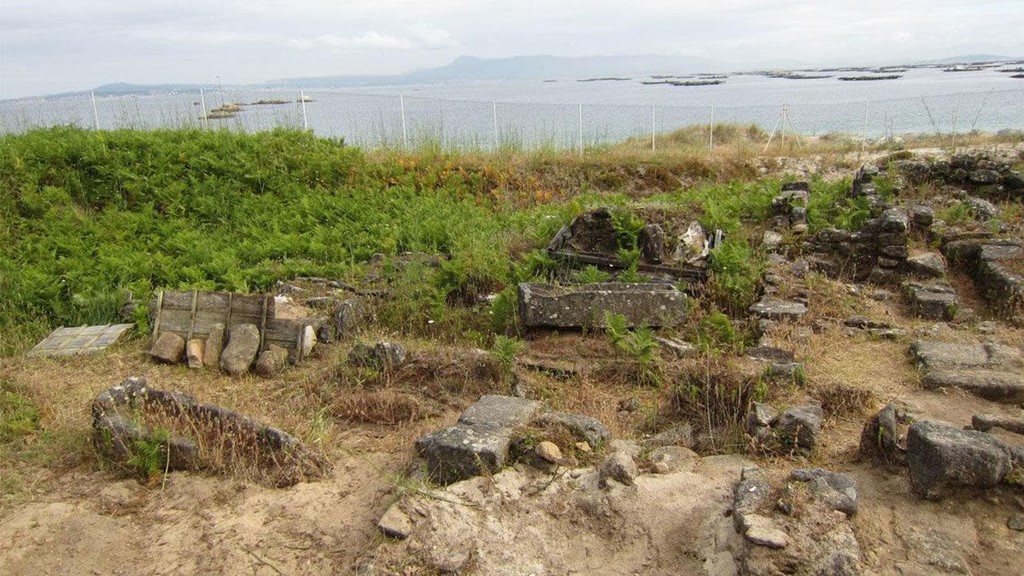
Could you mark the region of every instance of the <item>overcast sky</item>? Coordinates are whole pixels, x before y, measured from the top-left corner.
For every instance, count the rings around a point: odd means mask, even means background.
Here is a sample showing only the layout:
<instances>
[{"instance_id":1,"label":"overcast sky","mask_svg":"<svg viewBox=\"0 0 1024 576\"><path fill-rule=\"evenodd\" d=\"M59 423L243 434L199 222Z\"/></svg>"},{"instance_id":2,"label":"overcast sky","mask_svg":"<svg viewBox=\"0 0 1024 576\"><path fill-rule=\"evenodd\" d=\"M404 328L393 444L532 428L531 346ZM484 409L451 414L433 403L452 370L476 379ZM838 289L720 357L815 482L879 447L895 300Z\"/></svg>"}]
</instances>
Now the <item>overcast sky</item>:
<instances>
[{"instance_id":1,"label":"overcast sky","mask_svg":"<svg viewBox=\"0 0 1024 576\"><path fill-rule=\"evenodd\" d=\"M977 53L1024 56L1024 3L1020 0L848 0L659 0L644 2L617 0L548 0L544 2L505 0L243 0L0 0L0 98L84 90L110 82L152 83L206 83L243 84L284 77L350 74L389 74L445 64L461 54L488 57L541 54L568 56L651 54L703 56L720 60L737 69L797 61L808 65L894 63Z\"/></svg>"}]
</instances>

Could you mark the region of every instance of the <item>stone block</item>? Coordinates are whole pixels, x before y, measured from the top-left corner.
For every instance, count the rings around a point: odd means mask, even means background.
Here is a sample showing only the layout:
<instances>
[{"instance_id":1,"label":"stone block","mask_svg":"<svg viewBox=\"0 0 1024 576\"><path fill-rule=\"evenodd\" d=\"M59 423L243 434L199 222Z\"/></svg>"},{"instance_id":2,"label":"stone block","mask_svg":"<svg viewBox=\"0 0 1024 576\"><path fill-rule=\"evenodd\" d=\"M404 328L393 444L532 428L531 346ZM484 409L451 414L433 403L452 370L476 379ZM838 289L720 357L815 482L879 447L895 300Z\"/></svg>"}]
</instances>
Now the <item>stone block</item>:
<instances>
[{"instance_id":1,"label":"stone block","mask_svg":"<svg viewBox=\"0 0 1024 576\"><path fill-rule=\"evenodd\" d=\"M187 342L186 353L187 361L189 368L198 369L204 366L205 340L193 338Z\"/></svg>"},{"instance_id":2,"label":"stone block","mask_svg":"<svg viewBox=\"0 0 1024 576\"><path fill-rule=\"evenodd\" d=\"M626 319L627 325L656 327L675 326L684 321L687 311L687 296L670 284L597 283L572 288L536 283L524 283L519 285L519 313L523 326L530 327L570 328L597 327L603 325L605 313L622 314Z\"/></svg>"},{"instance_id":3,"label":"stone block","mask_svg":"<svg viewBox=\"0 0 1024 576\"><path fill-rule=\"evenodd\" d=\"M937 499L950 494L961 488L985 488L995 486L1004 480L1010 469L1010 451L1007 445L993 436L978 431L966 431L946 425L926 421L911 425L908 434L907 457L912 490L920 496L931 499Z\"/></svg>"},{"instance_id":4,"label":"stone block","mask_svg":"<svg viewBox=\"0 0 1024 576\"><path fill-rule=\"evenodd\" d=\"M231 328L227 345L220 357L220 369L230 375L240 375L246 373L256 358L260 345L260 333L255 324L239 324Z\"/></svg>"},{"instance_id":5,"label":"stone block","mask_svg":"<svg viewBox=\"0 0 1024 576\"><path fill-rule=\"evenodd\" d=\"M219 367L220 357L223 351L224 346L225 330L224 324L217 323L213 325L210 332L205 341L203 362L205 366L215 368Z\"/></svg>"},{"instance_id":6,"label":"stone block","mask_svg":"<svg viewBox=\"0 0 1024 576\"><path fill-rule=\"evenodd\" d=\"M476 429L466 425L458 424L443 430L428 434L418 439L415 446L417 454L426 460L429 473L432 479L441 484L449 484L485 473L495 473L506 464L512 431L508 428L486 428Z\"/></svg>"},{"instance_id":7,"label":"stone block","mask_svg":"<svg viewBox=\"0 0 1024 576\"><path fill-rule=\"evenodd\" d=\"M459 423L469 426L477 427L510 428L527 425L542 407L540 402L515 397L496 395L484 395L475 403L465 410L459 419Z\"/></svg>"},{"instance_id":8,"label":"stone block","mask_svg":"<svg viewBox=\"0 0 1024 576\"><path fill-rule=\"evenodd\" d=\"M178 363L182 360L185 350L185 340L179 335L169 332L163 332L157 339L153 345L149 353L154 359L160 362L172 364Z\"/></svg>"},{"instance_id":9,"label":"stone block","mask_svg":"<svg viewBox=\"0 0 1024 576\"><path fill-rule=\"evenodd\" d=\"M911 310L916 316L932 320L947 321L953 320L959 307L959 302L953 289L949 286L938 284L927 284L909 283L905 287Z\"/></svg>"}]
</instances>

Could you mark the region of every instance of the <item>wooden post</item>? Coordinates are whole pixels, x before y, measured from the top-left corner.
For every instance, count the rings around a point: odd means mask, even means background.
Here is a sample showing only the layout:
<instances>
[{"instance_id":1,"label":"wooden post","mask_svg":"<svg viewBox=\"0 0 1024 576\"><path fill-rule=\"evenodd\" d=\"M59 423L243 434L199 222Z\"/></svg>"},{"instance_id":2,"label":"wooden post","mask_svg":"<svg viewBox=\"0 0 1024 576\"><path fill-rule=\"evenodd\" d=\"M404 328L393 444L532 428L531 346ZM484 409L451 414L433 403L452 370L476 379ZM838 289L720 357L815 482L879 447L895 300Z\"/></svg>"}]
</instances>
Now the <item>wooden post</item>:
<instances>
[{"instance_id":1,"label":"wooden post","mask_svg":"<svg viewBox=\"0 0 1024 576\"><path fill-rule=\"evenodd\" d=\"M164 292L162 290L158 292L157 296L156 317L154 322L153 337L158 339L159 334L161 319L163 302Z\"/></svg>"}]
</instances>

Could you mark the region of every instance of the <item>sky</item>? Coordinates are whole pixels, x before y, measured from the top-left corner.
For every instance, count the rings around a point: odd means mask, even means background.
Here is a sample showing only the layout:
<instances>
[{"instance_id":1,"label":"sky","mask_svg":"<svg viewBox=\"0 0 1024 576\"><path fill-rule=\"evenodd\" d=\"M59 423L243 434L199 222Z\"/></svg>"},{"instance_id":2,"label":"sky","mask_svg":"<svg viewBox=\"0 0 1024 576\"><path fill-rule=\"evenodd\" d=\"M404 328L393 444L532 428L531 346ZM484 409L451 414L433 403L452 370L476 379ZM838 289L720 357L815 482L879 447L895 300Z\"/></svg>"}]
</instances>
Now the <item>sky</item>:
<instances>
[{"instance_id":1,"label":"sky","mask_svg":"<svg viewBox=\"0 0 1024 576\"><path fill-rule=\"evenodd\" d=\"M709 57L734 70L791 65L895 64L967 54L1024 55L1024 7L1021 0L843 0L790 1L786 0L657 0L642 2L599 0L358 0L0 0L0 99L83 90L114 82L146 84L184 83L237 85L288 77L359 74L394 74L446 64L461 54L482 57L546 54L565 56L661 54Z\"/></svg>"}]
</instances>

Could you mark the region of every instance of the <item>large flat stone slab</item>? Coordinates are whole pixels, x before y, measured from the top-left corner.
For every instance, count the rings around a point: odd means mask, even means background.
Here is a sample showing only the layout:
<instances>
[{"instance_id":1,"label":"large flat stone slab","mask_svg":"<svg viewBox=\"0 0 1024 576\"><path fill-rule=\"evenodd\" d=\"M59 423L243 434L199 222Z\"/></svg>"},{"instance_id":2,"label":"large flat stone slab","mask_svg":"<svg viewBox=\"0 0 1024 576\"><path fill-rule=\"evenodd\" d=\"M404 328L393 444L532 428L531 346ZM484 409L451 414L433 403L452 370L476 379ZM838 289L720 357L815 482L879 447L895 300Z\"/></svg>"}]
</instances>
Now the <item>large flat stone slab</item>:
<instances>
[{"instance_id":1,"label":"large flat stone slab","mask_svg":"<svg viewBox=\"0 0 1024 576\"><path fill-rule=\"evenodd\" d=\"M133 324L116 324L112 325L69 327L62 327L55 330L25 355L31 357L55 357L96 354L115 343L135 325Z\"/></svg>"},{"instance_id":2,"label":"large flat stone slab","mask_svg":"<svg viewBox=\"0 0 1024 576\"><path fill-rule=\"evenodd\" d=\"M685 319L687 311L687 296L671 284L653 283L598 283L572 287L567 287L538 283L521 283L519 287L519 314L523 325L527 327L578 328L603 326L605 313L622 314L629 326L665 327L678 325Z\"/></svg>"},{"instance_id":3,"label":"large flat stone slab","mask_svg":"<svg viewBox=\"0 0 1024 576\"><path fill-rule=\"evenodd\" d=\"M756 303L750 307L750 312L760 318L770 320L786 320L797 321L808 311L806 305L800 302L771 299L765 299Z\"/></svg>"},{"instance_id":4,"label":"large flat stone slab","mask_svg":"<svg viewBox=\"0 0 1024 576\"><path fill-rule=\"evenodd\" d=\"M475 403L465 410L459 419L459 423L467 426L481 428L510 428L527 425L543 405L539 402L515 397L496 395L484 395Z\"/></svg>"},{"instance_id":5,"label":"large flat stone slab","mask_svg":"<svg viewBox=\"0 0 1024 576\"><path fill-rule=\"evenodd\" d=\"M1005 403L1024 403L1024 357L1018 349L995 343L960 343L917 341L911 345L911 353L919 369L923 372L922 384L929 389L948 387L960 388L985 399Z\"/></svg>"}]
</instances>

